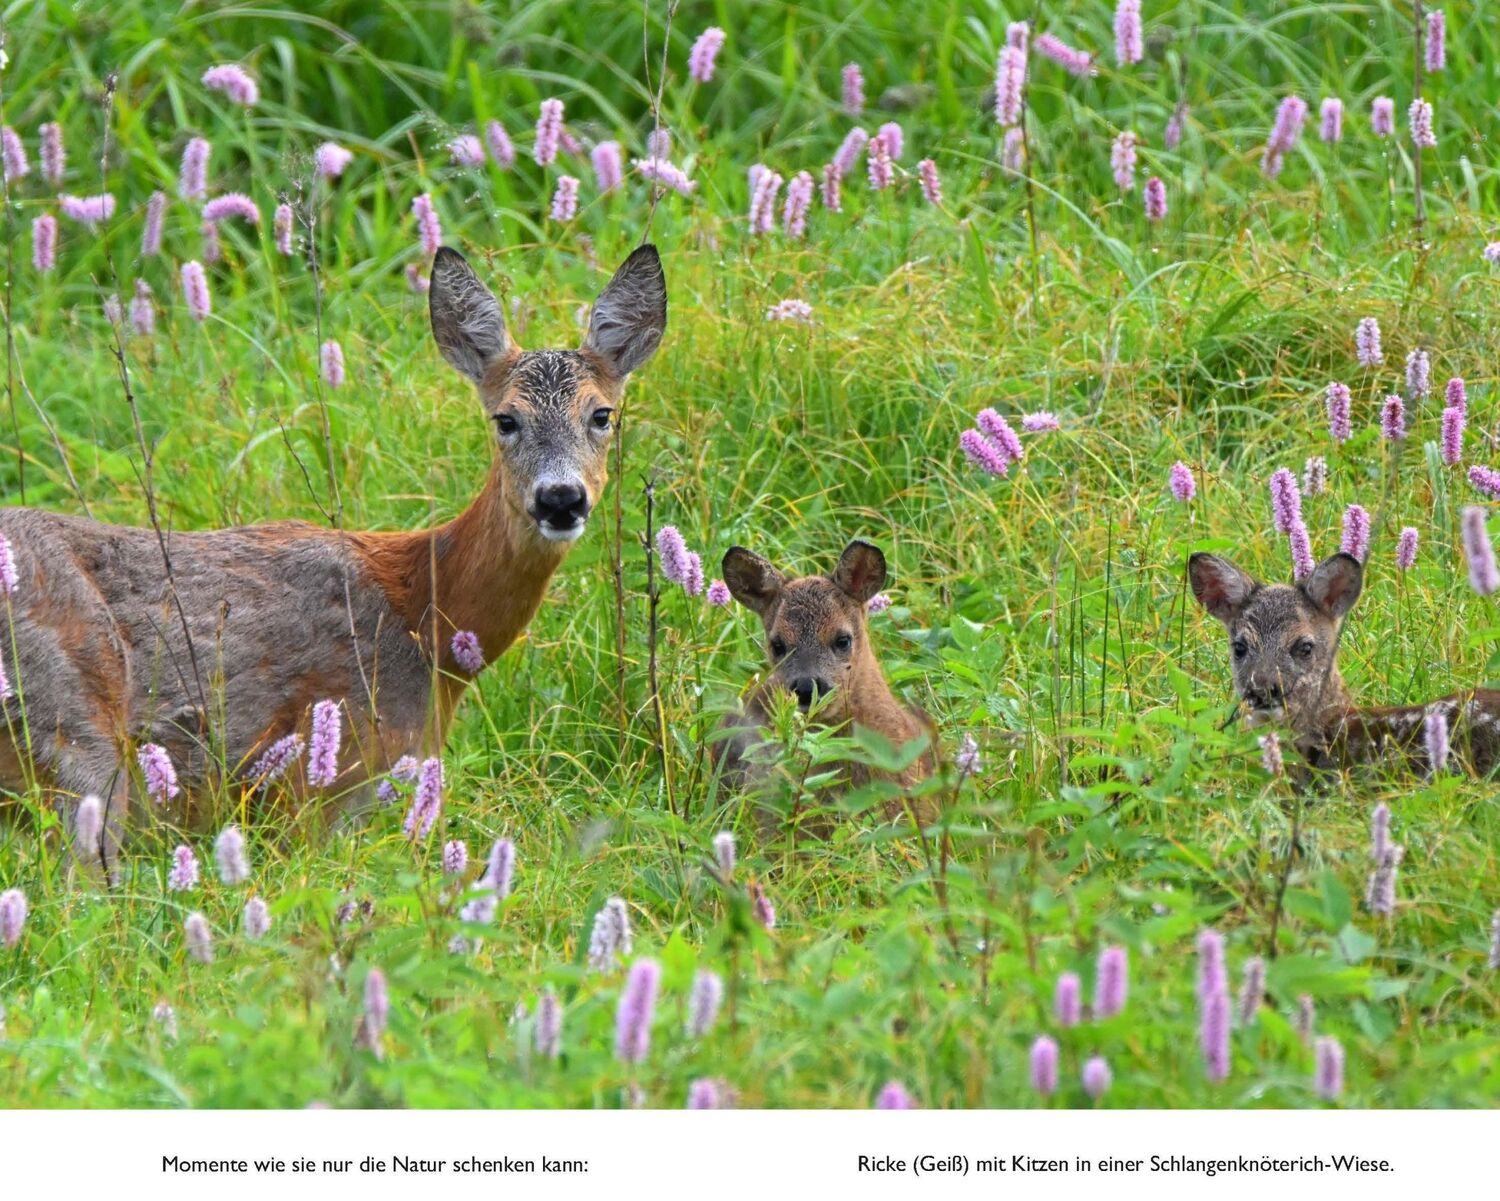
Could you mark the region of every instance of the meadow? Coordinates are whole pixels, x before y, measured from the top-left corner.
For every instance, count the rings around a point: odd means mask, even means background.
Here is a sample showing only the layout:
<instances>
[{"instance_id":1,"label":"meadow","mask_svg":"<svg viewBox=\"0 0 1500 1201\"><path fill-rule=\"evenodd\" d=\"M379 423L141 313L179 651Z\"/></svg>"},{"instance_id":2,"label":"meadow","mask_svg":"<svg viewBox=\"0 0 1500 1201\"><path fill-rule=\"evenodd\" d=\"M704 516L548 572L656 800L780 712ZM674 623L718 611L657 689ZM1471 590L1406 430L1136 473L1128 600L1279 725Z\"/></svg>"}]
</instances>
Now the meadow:
<instances>
[{"instance_id":1,"label":"meadow","mask_svg":"<svg viewBox=\"0 0 1500 1201\"><path fill-rule=\"evenodd\" d=\"M25 893L26 921L0 950L0 1097L11 1106L844 1106L1491 1107L1500 1095L1500 815L1491 781L1389 767L1301 781L1289 741L1280 771L1235 716L1227 638L1187 589L1187 555L1210 549L1271 581L1293 578L1267 486L1277 468L1294 472L1313 553L1339 550L1350 504L1370 516L1365 590L1341 638L1341 670L1362 702L1407 704L1496 678L1500 620L1469 580L1460 514L1489 500L1469 472L1500 465L1496 444L1500 210L1493 97L1500 94L1500 28L1484 2L1448 6L1442 67L1415 50L1412 6L1145 0L1140 45L1118 53L1114 4L678 3L549 3L198 5L119 0L107 6L17 2L5 10L0 102L28 171L6 154L7 411L0 418L4 500L129 524L194 529L286 518L357 528L416 529L459 513L483 482L494 439L471 388L442 362L428 330L419 198L500 298L521 345L573 347L608 273L644 238L660 247L671 301L667 338L627 391L609 489L523 640L476 679L446 743L444 807L426 838L407 838L405 797L350 831L226 786L207 832L145 825L113 890L73 878L68 820L47 797L16 795L0 814L0 887ZM828 572L852 537L879 545L892 571L871 633L894 686L939 722L942 817L924 832L882 820L880 785L841 798L832 835L761 837L746 803L716 786L704 742L766 659L758 619L661 579L656 532L677 527L711 581L734 543L797 573ZM798 816L816 808L830 757L896 762L903 751L787 721ZM1370 888L1372 814L1383 804L1404 855L1387 904ZM801 236L785 227L786 187L756 203L754 166L815 183ZM855 148L833 212L821 186L850 130L890 123L903 144ZM994 94L1011 22L1031 20L1023 88ZM246 831L249 880L223 883L213 834L229 822ZM1020 435L1018 462L979 434L979 467L960 441L989 408ZM515 851L492 921L485 919L480 869L498 839ZM1463 379L1467 420L1457 461L1444 454L1445 384ZM542 102L563 101L563 144L544 166L534 151ZM689 55L707 27L726 31L708 79L692 78ZM203 196L181 196L192 139L210 143ZM244 193L258 219L229 215L204 234L204 203ZM650 136L691 188L652 190ZM590 151L618 142L623 179L601 189ZM1037 48L1044 33L1093 58L1079 75ZM1349 437L1332 436L1328 384L1351 389ZM1431 102L1434 146L1413 145L1413 94ZM179 844L202 864L192 888L168 887ZM57 122L67 159L49 179L39 139ZM203 77L229 63L256 83L249 98ZM160 249L141 249L156 191L167 197ZM196 313L181 268L200 262L211 311ZM54 261L37 261L34 221L57 220ZM1361 364L1355 332L1376 320L1382 359ZM1405 438L1382 436L1383 404L1403 399ZM1326 97L1343 102L1339 137L1321 137ZM645 960L661 965L654 1006L639 995ZM353 155L336 175L314 153L328 142ZM249 898L265 901L269 930L245 930ZM1378 97L1395 101L1391 133L1371 127ZM1397 566L1402 528L1419 532L1414 562ZM279 204L292 208L291 254L278 245ZM463 873L444 872L449 842L468 849Z\"/></svg>"}]
</instances>

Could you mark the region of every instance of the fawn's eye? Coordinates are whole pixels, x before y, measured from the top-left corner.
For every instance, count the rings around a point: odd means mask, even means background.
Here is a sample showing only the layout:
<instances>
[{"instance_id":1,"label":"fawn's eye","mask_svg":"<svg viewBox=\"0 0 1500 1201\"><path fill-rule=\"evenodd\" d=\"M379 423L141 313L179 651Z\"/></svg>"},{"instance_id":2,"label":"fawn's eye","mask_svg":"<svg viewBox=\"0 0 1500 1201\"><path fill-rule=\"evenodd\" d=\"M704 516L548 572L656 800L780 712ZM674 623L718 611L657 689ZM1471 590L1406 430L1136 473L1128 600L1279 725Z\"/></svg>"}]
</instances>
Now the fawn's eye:
<instances>
[{"instance_id":1,"label":"fawn's eye","mask_svg":"<svg viewBox=\"0 0 1500 1201\"><path fill-rule=\"evenodd\" d=\"M839 633L834 639L831 645L833 650L840 653L846 653L852 649L852 636L846 631Z\"/></svg>"},{"instance_id":2,"label":"fawn's eye","mask_svg":"<svg viewBox=\"0 0 1500 1201\"><path fill-rule=\"evenodd\" d=\"M513 415L506 413L501 413L494 416L495 425L499 434L503 436L514 434L519 431L519 422Z\"/></svg>"},{"instance_id":3,"label":"fawn's eye","mask_svg":"<svg viewBox=\"0 0 1500 1201\"><path fill-rule=\"evenodd\" d=\"M594 410L590 417L590 422L593 428L603 431L610 428L613 410L607 407L599 407Z\"/></svg>"},{"instance_id":4,"label":"fawn's eye","mask_svg":"<svg viewBox=\"0 0 1500 1201\"><path fill-rule=\"evenodd\" d=\"M1292 648L1292 653L1297 659L1304 660L1308 659L1312 654L1315 648L1314 642L1310 639L1302 639L1295 643Z\"/></svg>"},{"instance_id":5,"label":"fawn's eye","mask_svg":"<svg viewBox=\"0 0 1500 1201\"><path fill-rule=\"evenodd\" d=\"M787 647L785 641L778 636L772 638L770 642L770 648L773 658L778 659L782 658L787 652Z\"/></svg>"},{"instance_id":6,"label":"fawn's eye","mask_svg":"<svg viewBox=\"0 0 1500 1201\"><path fill-rule=\"evenodd\" d=\"M1248 652L1248 644L1244 638L1236 638L1232 644L1232 653L1236 659L1243 659Z\"/></svg>"}]
</instances>

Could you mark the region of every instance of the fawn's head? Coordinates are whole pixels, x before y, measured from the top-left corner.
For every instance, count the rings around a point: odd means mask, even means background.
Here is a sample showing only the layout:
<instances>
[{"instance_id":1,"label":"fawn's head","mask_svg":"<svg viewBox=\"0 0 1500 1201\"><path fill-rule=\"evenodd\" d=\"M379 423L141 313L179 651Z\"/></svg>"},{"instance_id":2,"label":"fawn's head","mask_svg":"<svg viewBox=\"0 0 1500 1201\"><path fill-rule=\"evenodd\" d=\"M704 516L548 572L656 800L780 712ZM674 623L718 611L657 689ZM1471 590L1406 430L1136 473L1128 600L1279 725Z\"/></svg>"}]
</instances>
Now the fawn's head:
<instances>
[{"instance_id":1,"label":"fawn's head","mask_svg":"<svg viewBox=\"0 0 1500 1201\"><path fill-rule=\"evenodd\" d=\"M1250 708L1246 723L1255 726L1283 720L1296 731L1316 730L1328 708L1348 700L1335 662L1339 629L1362 589L1362 563L1344 552L1324 560L1303 580L1293 585L1263 585L1228 561L1210 554L1192 554L1188 570L1195 598L1228 630L1235 689Z\"/></svg>"},{"instance_id":2,"label":"fawn's head","mask_svg":"<svg viewBox=\"0 0 1500 1201\"><path fill-rule=\"evenodd\" d=\"M566 543L578 538L606 483L609 444L615 428L615 415L627 376L652 356L666 329L666 292L662 267L655 247L644 243L627 258L593 305L588 331L579 350L522 351L509 337L500 304L456 250L440 248L433 262L429 299L432 332L444 359L477 385L485 411L496 432L507 501L546 542Z\"/></svg>"},{"instance_id":3,"label":"fawn's head","mask_svg":"<svg viewBox=\"0 0 1500 1201\"><path fill-rule=\"evenodd\" d=\"M806 711L820 695L834 693L824 713L832 720L847 715L849 708L848 688L860 664L874 661L868 635L866 603L883 587L887 567L882 552L870 543L851 541L830 577L812 576L789 580L768 561L738 545L728 549L722 563L723 577L733 597L759 615L765 626L773 683L794 694L801 709Z\"/></svg>"}]
</instances>

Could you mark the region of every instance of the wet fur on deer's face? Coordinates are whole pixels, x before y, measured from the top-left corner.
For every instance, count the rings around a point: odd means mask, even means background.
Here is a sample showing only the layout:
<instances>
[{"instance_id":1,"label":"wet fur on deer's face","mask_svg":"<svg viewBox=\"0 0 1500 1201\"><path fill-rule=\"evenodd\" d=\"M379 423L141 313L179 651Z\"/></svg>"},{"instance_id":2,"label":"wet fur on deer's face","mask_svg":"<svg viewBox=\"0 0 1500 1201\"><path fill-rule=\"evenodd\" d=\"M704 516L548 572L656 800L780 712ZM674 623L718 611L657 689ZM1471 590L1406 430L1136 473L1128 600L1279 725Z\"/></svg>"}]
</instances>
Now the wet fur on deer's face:
<instances>
[{"instance_id":1,"label":"wet fur on deer's face","mask_svg":"<svg viewBox=\"0 0 1500 1201\"><path fill-rule=\"evenodd\" d=\"M867 602L881 589L887 575L884 555L868 542L851 541L831 576L811 576L789 580L766 560L742 547L732 547L723 558L723 576L732 595L761 617L765 629L768 655L773 669L769 683L793 694L803 712L821 698L829 697L819 712L822 719L835 724L851 716L852 686L861 673L875 666L867 626Z\"/></svg>"},{"instance_id":2,"label":"wet fur on deer's face","mask_svg":"<svg viewBox=\"0 0 1500 1201\"><path fill-rule=\"evenodd\" d=\"M1235 690L1248 707L1247 724L1255 726L1281 721L1300 734L1318 731L1330 713L1348 706L1348 697L1337 668L1336 655L1340 627L1362 590L1362 563L1340 552L1320 563L1306 579L1294 585L1262 584L1231 563L1212 554L1199 553L1190 557L1189 574L1195 598L1227 628Z\"/></svg>"},{"instance_id":3,"label":"wet fur on deer's face","mask_svg":"<svg viewBox=\"0 0 1500 1201\"><path fill-rule=\"evenodd\" d=\"M665 332L667 308L663 271L655 248L644 244L630 255L595 302L584 342L578 350L523 351L510 339L498 301L456 251L441 247L434 260L429 298L432 333L445 359L478 386L484 409L495 430L506 503L531 519L526 524L545 542L568 543L578 538L606 483L609 444L614 432L616 411L627 376L651 357Z\"/></svg>"}]
</instances>

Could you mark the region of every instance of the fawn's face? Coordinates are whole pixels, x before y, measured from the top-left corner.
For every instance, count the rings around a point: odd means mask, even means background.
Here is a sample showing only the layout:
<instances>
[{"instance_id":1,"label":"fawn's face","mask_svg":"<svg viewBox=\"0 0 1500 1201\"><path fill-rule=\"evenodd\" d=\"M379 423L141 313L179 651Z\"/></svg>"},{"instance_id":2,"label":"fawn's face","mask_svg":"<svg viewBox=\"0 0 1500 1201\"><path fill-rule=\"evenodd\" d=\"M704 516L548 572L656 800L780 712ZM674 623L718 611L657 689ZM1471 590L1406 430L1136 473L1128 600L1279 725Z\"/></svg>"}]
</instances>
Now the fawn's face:
<instances>
[{"instance_id":1,"label":"fawn's face","mask_svg":"<svg viewBox=\"0 0 1500 1201\"><path fill-rule=\"evenodd\" d=\"M1338 554L1324 561L1304 580L1294 585L1262 585L1225 559L1202 553L1191 556L1189 571L1195 597L1228 631L1235 690L1248 706L1247 724L1253 726L1283 721L1295 730L1315 728L1325 707L1343 696L1335 664L1339 627L1362 589L1362 565L1350 555Z\"/></svg>"},{"instance_id":2,"label":"fawn's face","mask_svg":"<svg viewBox=\"0 0 1500 1201\"><path fill-rule=\"evenodd\" d=\"M761 616L766 632L772 683L793 694L804 713L822 696L833 694L821 714L830 721L842 720L850 711L849 685L857 665L872 654L869 644L866 605L883 585L887 571L882 553L867 542L851 541L831 577L810 576L789 581L767 561L740 547L732 547L723 558L723 576L733 596Z\"/></svg>"},{"instance_id":3,"label":"fawn's face","mask_svg":"<svg viewBox=\"0 0 1500 1201\"><path fill-rule=\"evenodd\" d=\"M543 541L566 544L578 538L607 481L608 448L614 433L616 412L627 376L652 356L666 328L666 297L663 273L655 247L643 245L630 255L594 304L584 345L577 351L521 351L509 338L499 304L458 253L442 247L434 260L430 292L432 334L447 361L477 384L485 411L495 430L507 500Z\"/></svg>"}]
</instances>

